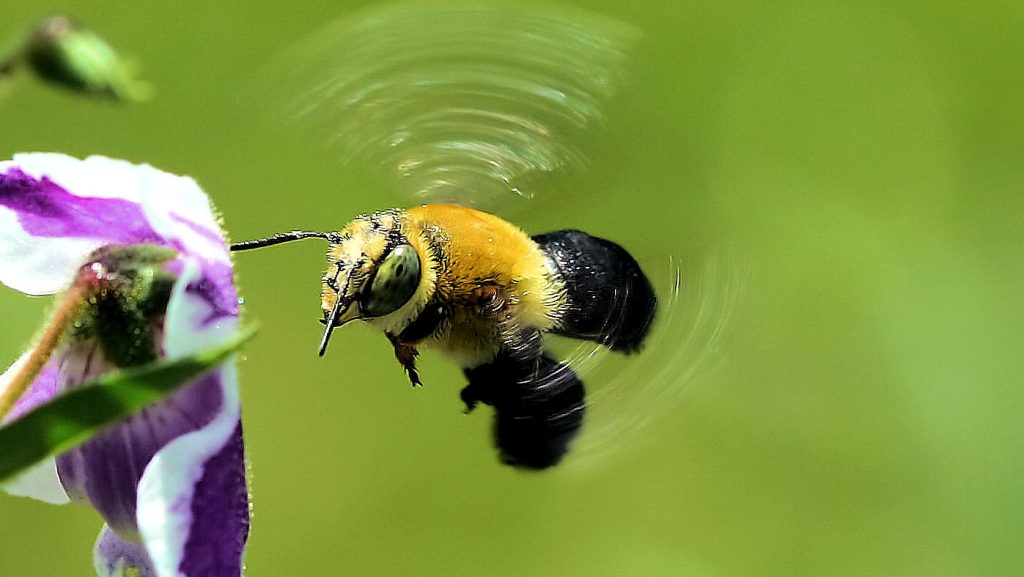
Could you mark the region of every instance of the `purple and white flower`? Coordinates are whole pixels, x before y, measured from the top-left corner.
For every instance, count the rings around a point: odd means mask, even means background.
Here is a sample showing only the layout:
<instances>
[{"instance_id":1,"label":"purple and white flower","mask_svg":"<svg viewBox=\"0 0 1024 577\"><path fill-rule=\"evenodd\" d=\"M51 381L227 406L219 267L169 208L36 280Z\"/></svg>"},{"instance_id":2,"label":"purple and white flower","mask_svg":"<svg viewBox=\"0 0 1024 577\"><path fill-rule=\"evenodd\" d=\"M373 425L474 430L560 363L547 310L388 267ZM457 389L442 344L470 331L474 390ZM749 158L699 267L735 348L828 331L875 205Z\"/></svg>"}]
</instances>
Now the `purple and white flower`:
<instances>
[{"instance_id":1,"label":"purple and white flower","mask_svg":"<svg viewBox=\"0 0 1024 577\"><path fill-rule=\"evenodd\" d=\"M131 575L162 577L224 577L239 576L250 522L236 368L231 361L199 378L169 398L66 453L42 463L5 487L9 492L59 504L71 500L90 503L106 520L95 547L95 565L100 576ZM12 160L0 162L0 282L29 295L53 294L67 288L96 249L113 245L157 245L177 252L162 268L174 280L165 309L152 323L156 358L180 359L224 342L237 331L238 309L228 248L207 197L192 179L166 173L149 166L96 156L80 160L60 154L16 154ZM66 338L6 419L14 419L59 393L118 368L94 339ZM0 378L0 391L8 385L18 362Z\"/></svg>"}]
</instances>

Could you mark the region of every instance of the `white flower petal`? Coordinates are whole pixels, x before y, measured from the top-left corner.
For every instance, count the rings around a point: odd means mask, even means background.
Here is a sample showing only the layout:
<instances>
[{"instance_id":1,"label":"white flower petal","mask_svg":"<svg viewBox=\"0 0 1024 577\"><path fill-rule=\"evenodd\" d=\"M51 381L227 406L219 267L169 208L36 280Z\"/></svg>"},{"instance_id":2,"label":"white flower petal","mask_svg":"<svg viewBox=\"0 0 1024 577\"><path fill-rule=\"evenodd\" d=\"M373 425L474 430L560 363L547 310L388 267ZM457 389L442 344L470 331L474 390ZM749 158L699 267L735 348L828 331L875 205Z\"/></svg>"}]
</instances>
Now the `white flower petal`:
<instances>
[{"instance_id":1,"label":"white flower petal","mask_svg":"<svg viewBox=\"0 0 1024 577\"><path fill-rule=\"evenodd\" d=\"M71 502L60 482L56 468L55 459L51 457L40 462L20 474L3 485L3 490L12 495L22 497L28 497L52 504L61 505Z\"/></svg>"},{"instance_id":2,"label":"white flower petal","mask_svg":"<svg viewBox=\"0 0 1024 577\"><path fill-rule=\"evenodd\" d=\"M91 252L106 243L100 239L44 237L33 236L22 229L14 212L0 205L0 282L25 294L36 295L53 294L67 287L73 279L79 267Z\"/></svg>"},{"instance_id":3,"label":"white flower petal","mask_svg":"<svg viewBox=\"0 0 1024 577\"><path fill-rule=\"evenodd\" d=\"M168 303L164 331L164 353L167 359L181 358L225 343L237 333L238 318L233 316L217 316L210 303L204 299L187 292L188 285L199 278L201 273L200 266L194 259L183 258L184 266L174 287ZM211 322L210 317L216 317Z\"/></svg>"},{"instance_id":4,"label":"white flower petal","mask_svg":"<svg viewBox=\"0 0 1024 577\"><path fill-rule=\"evenodd\" d=\"M12 165L28 175L38 180L47 178L76 196L98 198L117 198L136 203L141 203L139 179L136 173L137 166L127 161L100 156L92 156L82 160L60 153L35 152L15 154L12 161L0 163L0 172Z\"/></svg>"}]
</instances>

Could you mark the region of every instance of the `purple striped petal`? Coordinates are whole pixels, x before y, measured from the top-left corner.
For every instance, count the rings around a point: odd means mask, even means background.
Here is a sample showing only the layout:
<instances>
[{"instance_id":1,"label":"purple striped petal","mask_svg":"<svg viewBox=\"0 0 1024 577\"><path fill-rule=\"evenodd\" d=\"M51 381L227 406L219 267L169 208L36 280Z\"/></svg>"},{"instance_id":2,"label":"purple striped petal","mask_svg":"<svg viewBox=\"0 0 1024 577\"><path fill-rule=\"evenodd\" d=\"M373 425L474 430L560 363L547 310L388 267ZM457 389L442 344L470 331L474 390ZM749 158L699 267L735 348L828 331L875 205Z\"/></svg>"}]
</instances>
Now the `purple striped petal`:
<instances>
[{"instance_id":1,"label":"purple striped petal","mask_svg":"<svg viewBox=\"0 0 1024 577\"><path fill-rule=\"evenodd\" d=\"M169 444L154 457L139 484L138 526L159 576L193 576L234 577L240 575L242 558L249 528L248 503L241 433L239 396L236 369L230 364L217 371L223 399L220 411L208 425ZM169 303L163 348L168 358L185 356L213 345L235 333L237 318L233 315L219 316L217 299L207 298L211 293L218 294L224 289L203 290L200 283L186 281L204 279L213 286L217 281L201 275L199 264L183 267L181 278Z\"/></svg>"},{"instance_id":2,"label":"purple striped petal","mask_svg":"<svg viewBox=\"0 0 1024 577\"><path fill-rule=\"evenodd\" d=\"M249 496L245 482L245 462L243 448L241 423L239 422L225 445L205 463L202 477L196 485L190 509L192 521L182 560L178 567L186 577L200 577L205 575L236 576L241 575L241 564L249 529Z\"/></svg>"},{"instance_id":3,"label":"purple striped petal","mask_svg":"<svg viewBox=\"0 0 1024 577\"><path fill-rule=\"evenodd\" d=\"M141 411L124 423L61 455L57 460L57 469L62 483L73 500L92 504L103 517L110 528L124 538L139 539L136 519L137 488L144 471L157 452L173 439L202 427L211 421L220 407L222 398L218 376L215 372L202 377L164 402ZM95 343L86 343L63 355L61 382L68 388L92 380L113 369Z\"/></svg>"},{"instance_id":4,"label":"purple striped petal","mask_svg":"<svg viewBox=\"0 0 1024 577\"><path fill-rule=\"evenodd\" d=\"M221 436L223 426L213 426L208 430L180 438L155 459L140 485L140 529L158 574L162 576L183 575L187 577L238 577L241 573L242 562L249 526L248 495L245 483L245 469L240 422L236 424L225 441Z\"/></svg>"},{"instance_id":5,"label":"purple striped petal","mask_svg":"<svg viewBox=\"0 0 1024 577\"><path fill-rule=\"evenodd\" d=\"M249 521L236 369L229 364L207 374L163 403L152 407L57 459L62 483L72 498L91 502L121 541L143 543L157 577L197 576L234 577L240 575ZM178 358L217 345L237 331L236 303L225 312L224 294L234 295L233 286L221 286L216 278L206 278L202 264L186 256L170 268L180 271L167 306L161 349L165 358ZM64 389L93 379L113 368L93 342L78 343L63 354L58 380Z\"/></svg>"},{"instance_id":6,"label":"purple striped petal","mask_svg":"<svg viewBox=\"0 0 1024 577\"><path fill-rule=\"evenodd\" d=\"M165 173L147 165L134 165L125 161L94 156L82 161L61 154L34 153L16 155L12 161L0 162L0 282L28 294L52 294L68 285L77 268L93 250L107 244L151 243L166 246L209 262L230 267L230 259L222 234L204 193L192 179Z\"/></svg>"},{"instance_id":7,"label":"purple striped petal","mask_svg":"<svg viewBox=\"0 0 1024 577\"><path fill-rule=\"evenodd\" d=\"M19 168L13 167L1 175L0 204L15 213L23 230L31 236L53 238L90 238L103 240L106 244L159 243L161 238L148 223L139 203L117 198L101 198L77 196L60 187L46 176L37 179L29 176Z\"/></svg>"}]
</instances>

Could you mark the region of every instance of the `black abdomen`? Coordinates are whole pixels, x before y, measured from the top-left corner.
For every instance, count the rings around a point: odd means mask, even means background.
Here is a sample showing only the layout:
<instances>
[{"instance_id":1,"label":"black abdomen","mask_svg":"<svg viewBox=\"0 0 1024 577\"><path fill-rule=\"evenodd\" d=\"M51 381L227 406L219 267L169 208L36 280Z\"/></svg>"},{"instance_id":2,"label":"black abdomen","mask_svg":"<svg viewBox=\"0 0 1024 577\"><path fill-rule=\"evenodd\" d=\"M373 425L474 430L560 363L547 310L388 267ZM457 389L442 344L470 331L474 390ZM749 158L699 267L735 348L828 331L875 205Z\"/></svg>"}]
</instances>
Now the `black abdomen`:
<instances>
[{"instance_id":1,"label":"black abdomen","mask_svg":"<svg viewBox=\"0 0 1024 577\"><path fill-rule=\"evenodd\" d=\"M639 265L627 251L613 242L591 236L579 230L564 230L531 237L554 263L565 286L569 304L553 333L597 342L619 352L633 352L639 348L652 323L657 304L657 299L652 287Z\"/></svg>"}]
</instances>

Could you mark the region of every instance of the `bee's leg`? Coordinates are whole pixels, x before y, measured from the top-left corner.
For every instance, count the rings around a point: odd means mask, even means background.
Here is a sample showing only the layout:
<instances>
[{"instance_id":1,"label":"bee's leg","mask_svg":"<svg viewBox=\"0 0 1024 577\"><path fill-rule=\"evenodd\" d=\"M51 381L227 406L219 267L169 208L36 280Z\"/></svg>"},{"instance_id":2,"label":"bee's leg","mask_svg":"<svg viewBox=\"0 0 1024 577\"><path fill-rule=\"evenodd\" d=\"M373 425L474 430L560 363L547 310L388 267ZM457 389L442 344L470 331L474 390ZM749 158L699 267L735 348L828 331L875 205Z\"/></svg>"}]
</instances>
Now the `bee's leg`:
<instances>
[{"instance_id":1,"label":"bee's leg","mask_svg":"<svg viewBox=\"0 0 1024 577\"><path fill-rule=\"evenodd\" d=\"M627 353L638 350L652 323L657 305L657 299L652 287L639 265L627 251L615 243L575 230L563 230L533 237L556 267L565 288L568 305L553 333L570 337L591 340L605 345L614 350Z\"/></svg>"},{"instance_id":2,"label":"bee's leg","mask_svg":"<svg viewBox=\"0 0 1024 577\"><path fill-rule=\"evenodd\" d=\"M581 427L585 406L583 384L569 367L542 355L525 361L506 355L500 355L493 362L464 371L470 383L461 393L469 408L478 401L495 407L494 438L503 462L513 466L532 469L543 469L557 464L568 450L569 444Z\"/></svg>"},{"instance_id":3,"label":"bee's leg","mask_svg":"<svg viewBox=\"0 0 1024 577\"><path fill-rule=\"evenodd\" d=\"M468 414L474 410L479 403L483 403L489 405L493 405L493 397L491 391L491 383L478 380L475 381L471 378L470 382L460 391L460 399L465 405L464 412ZM469 375L469 370L466 370L467 378Z\"/></svg>"},{"instance_id":4,"label":"bee's leg","mask_svg":"<svg viewBox=\"0 0 1024 577\"><path fill-rule=\"evenodd\" d=\"M394 348L395 356L406 371L413 386L422 386L415 364L418 353L416 344L421 342L429 335L435 331L446 318L448 313L445 307L436 303L429 303L417 318L397 335L386 333Z\"/></svg>"},{"instance_id":5,"label":"bee's leg","mask_svg":"<svg viewBox=\"0 0 1024 577\"><path fill-rule=\"evenodd\" d=\"M413 386L423 386L415 365L416 358L418 357L418 351L414 346L401 342L397 336L386 333L390 341L394 348L394 353L396 358L405 370Z\"/></svg>"}]
</instances>

